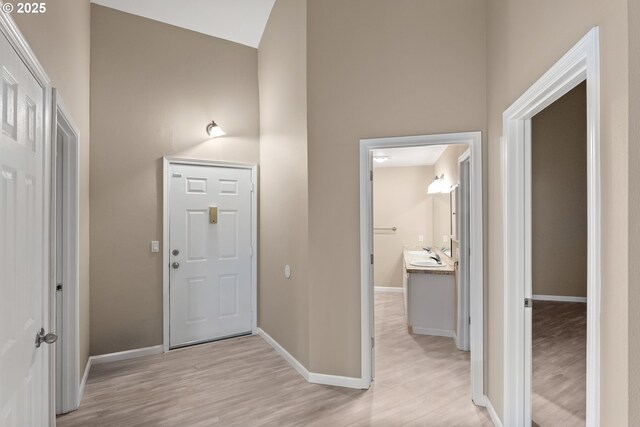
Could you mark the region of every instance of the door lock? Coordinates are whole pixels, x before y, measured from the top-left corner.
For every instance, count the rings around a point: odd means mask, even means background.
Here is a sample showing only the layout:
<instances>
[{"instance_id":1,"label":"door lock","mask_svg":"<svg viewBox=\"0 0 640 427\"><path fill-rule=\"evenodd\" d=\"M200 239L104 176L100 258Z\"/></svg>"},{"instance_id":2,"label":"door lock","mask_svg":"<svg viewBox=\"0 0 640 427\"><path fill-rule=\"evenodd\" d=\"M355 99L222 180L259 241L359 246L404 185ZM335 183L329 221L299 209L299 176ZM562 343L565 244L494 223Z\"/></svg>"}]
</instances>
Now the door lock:
<instances>
[{"instance_id":1,"label":"door lock","mask_svg":"<svg viewBox=\"0 0 640 427\"><path fill-rule=\"evenodd\" d=\"M51 332L45 335L44 330L44 328L40 328L42 329L36 334L35 345L36 343L36 349L40 347L42 343L51 344L52 344L56 342L58 338L57 334Z\"/></svg>"},{"instance_id":2,"label":"door lock","mask_svg":"<svg viewBox=\"0 0 640 427\"><path fill-rule=\"evenodd\" d=\"M174 256L178 256L180 252L179 251L178 249L174 249L172 252L173 257Z\"/></svg>"},{"instance_id":3,"label":"door lock","mask_svg":"<svg viewBox=\"0 0 640 427\"><path fill-rule=\"evenodd\" d=\"M177 262L173 262L172 264L172 268L177 269L179 268L180 264Z\"/></svg>"}]
</instances>

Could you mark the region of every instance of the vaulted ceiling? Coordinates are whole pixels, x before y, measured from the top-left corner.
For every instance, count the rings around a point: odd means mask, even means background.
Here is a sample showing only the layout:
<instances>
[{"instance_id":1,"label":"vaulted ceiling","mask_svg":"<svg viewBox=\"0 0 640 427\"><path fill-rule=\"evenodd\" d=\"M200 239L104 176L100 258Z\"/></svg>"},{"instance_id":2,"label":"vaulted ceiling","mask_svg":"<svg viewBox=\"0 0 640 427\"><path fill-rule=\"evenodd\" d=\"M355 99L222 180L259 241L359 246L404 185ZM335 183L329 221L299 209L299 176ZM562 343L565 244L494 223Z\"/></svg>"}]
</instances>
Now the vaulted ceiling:
<instances>
[{"instance_id":1,"label":"vaulted ceiling","mask_svg":"<svg viewBox=\"0 0 640 427\"><path fill-rule=\"evenodd\" d=\"M91 0L94 3L165 23L257 48L259 44L275 0L181 0L177 1L165 0Z\"/></svg>"}]
</instances>

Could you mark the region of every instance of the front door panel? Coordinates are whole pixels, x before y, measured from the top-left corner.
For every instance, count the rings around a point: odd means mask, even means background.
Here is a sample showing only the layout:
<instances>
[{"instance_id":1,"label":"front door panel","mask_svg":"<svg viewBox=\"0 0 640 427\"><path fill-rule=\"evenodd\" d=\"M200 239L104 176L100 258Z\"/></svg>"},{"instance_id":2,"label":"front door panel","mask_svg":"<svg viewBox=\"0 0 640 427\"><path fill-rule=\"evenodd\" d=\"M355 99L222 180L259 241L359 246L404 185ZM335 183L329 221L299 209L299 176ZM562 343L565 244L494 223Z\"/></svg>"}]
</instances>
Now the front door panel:
<instances>
[{"instance_id":1,"label":"front door panel","mask_svg":"<svg viewBox=\"0 0 640 427\"><path fill-rule=\"evenodd\" d=\"M252 182L251 171L247 169L185 165L170 165L169 249L170 257L170 348L252 332L252 295L251 200Z\"/></svg>"}]
</instances>

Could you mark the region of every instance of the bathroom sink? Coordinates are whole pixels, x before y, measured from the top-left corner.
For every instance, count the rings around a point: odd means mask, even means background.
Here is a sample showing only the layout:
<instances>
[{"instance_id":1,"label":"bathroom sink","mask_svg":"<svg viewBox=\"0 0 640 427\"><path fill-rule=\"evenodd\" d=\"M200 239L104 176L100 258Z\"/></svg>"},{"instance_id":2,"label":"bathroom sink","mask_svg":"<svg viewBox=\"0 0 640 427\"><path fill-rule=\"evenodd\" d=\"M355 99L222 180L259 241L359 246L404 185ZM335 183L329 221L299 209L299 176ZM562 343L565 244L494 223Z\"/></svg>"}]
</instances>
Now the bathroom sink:
<instances>
[{"instance_id":1,"label":"bathroom sink","mask_svg":"<svg viewBox=\"0 0 640 427\"><path fill-rule=\"evenodd\" d=\"M417 256L429 256L430 254L428 251L424 250L411 250L406 252L410 255Z\"/></svg>"},{"instance_id":2,"label":"bathroom sink","mask_svg":"<svg viewBox=\"0 0 640 427\"><path fill-rule=\"evenodd\" d=\"M447 265L443 264L438 264L436 260L431 259L428 259L424 260L415 260L410 262L410 266L411 265L419 267L443 267Z\"/></svg>"}]
</instances>

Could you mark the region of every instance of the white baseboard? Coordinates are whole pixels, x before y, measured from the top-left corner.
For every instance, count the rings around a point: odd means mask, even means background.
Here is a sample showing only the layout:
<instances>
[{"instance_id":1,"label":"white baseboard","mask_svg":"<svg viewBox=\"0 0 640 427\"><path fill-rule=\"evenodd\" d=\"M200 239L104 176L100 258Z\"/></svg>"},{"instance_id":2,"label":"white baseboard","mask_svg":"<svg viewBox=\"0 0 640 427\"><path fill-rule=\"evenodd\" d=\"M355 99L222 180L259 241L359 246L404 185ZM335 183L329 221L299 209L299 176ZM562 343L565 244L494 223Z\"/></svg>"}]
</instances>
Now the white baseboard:
<instances>
[{"instance_id":1,"label":"white baseboard","mask_svg":"<svg viewBox=\"0 0 640 427\"><path fill-rule=\"evenodd\" d=\"M566 296L546 295L532 295L533 300L547 301L566 302L574 302L587 303L587 297Z\"/></svg>"},{"instance_id":2,"label":"white baseboard","mask_svg":"<svg viewBox=\"0 0 640 427\"><path fill-rule=\"evenodd\" d=\"M491 420L495 427L503 427L503 425L494 408L488 396L485 396L485 398L486 408L490 416Z\"/></svg>"},{"instance_id":3,"label":"white baseboard","mask_svg":"<svg viewBox=\"0 0 640 427\"><path fill-rule=\"evenodd\" d=\"M163 353L163 345L157 345L149 347L136 349L94 356L90 356L90 363L94 365L113 362L131 359L135 358Z\"/></svg>"},{"instance_id":4,"label":"white baseboard","mask_svg":"<svg viewBox=\"0 0 640 427\"><path fill-rule=\"evenodd\" d=\"M368 388L368 385L363 387L361 378L348 377L315 373L311 372L294 357L274 339L262 329L258 328L257 333L309 383L359 389Z\"/></svg>"},{"instance_id":5,"label":"white baseboard","mask_svg":"<svg viewBox=\"0 0 640 427\"><path fill-rule=\"evenodd\" d=\"M413 326L412 329L415 334L427 335L447 337L454 338L454 331L450 330L437 329L433 328L424 328Z\"/></svg>"},{"instance_id":6,"label":"white baseboard","mask_svg":"<svg viewBox=\"0 0 640 427\"><path fill-rule=\"evenodd\" d=\"M260 336L282 357L307 381L309 382L309 371L283 347L262 329L258 327L258 335Z\"/></svg>"},{"instance_id":7,"label":"white baseboard","mask_svg":"<svg viewBox=\"0 0 640 427\"><path fill-rule=\"evenodd\" d=\"M87 362L85 368L83 376L79 385L77 397L77 400L76 407L79 407L83 396L86 384L92 364L92 360L90 356Z\"/></svg>"},{"instance_id":8,"label":"white baseboard","mask_svg":"<svg viewBox=\"0 0 640 427\"><path fill-rule=\"evenodd\" d=\"M375 286L374 289L377 292L382 292L399 293L403 293L404 291L403 287L391 287L379 286Z\"/></svg>"}]
</instances>

